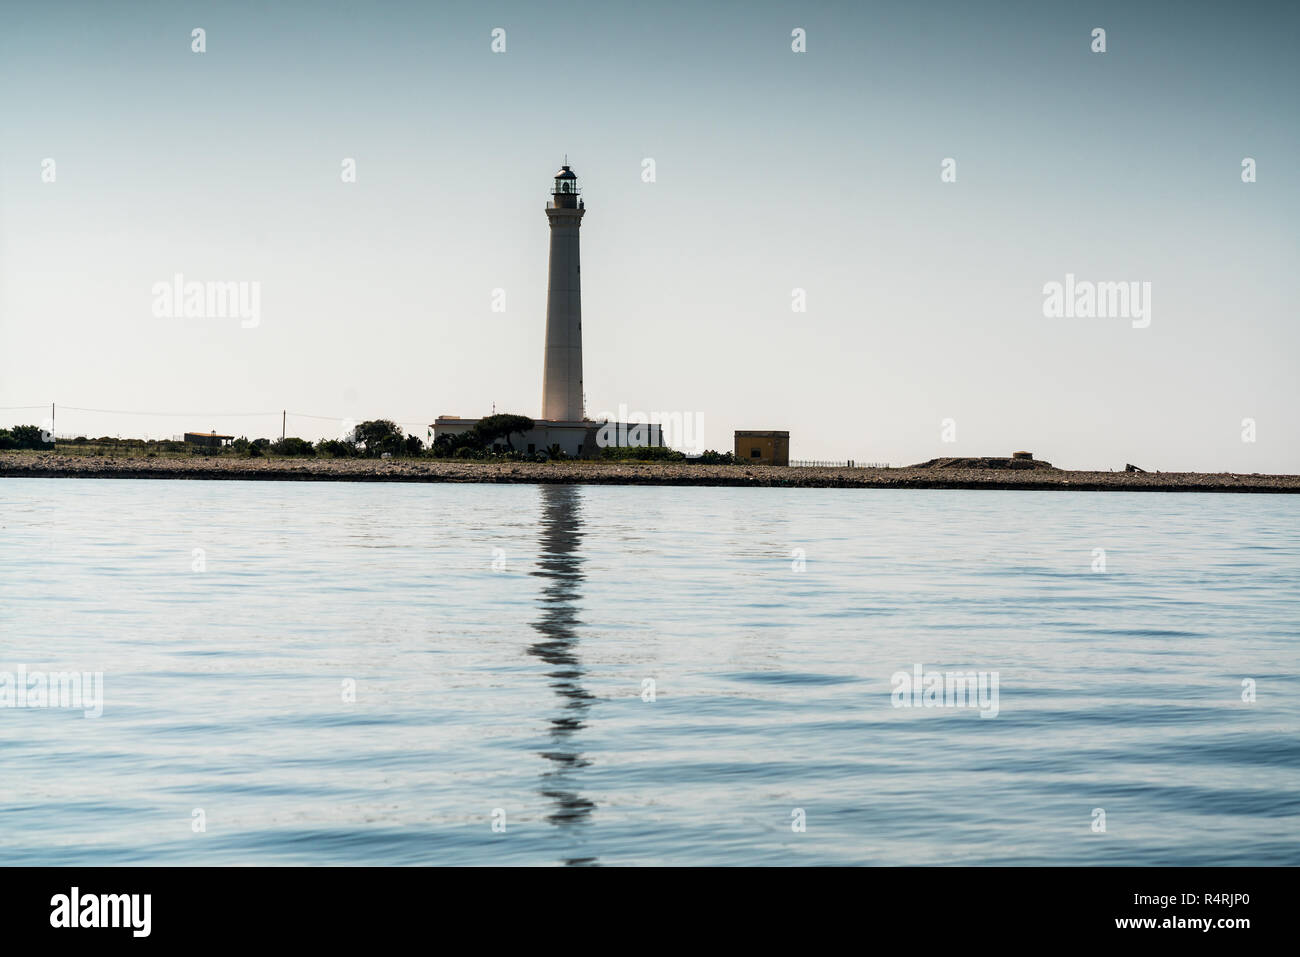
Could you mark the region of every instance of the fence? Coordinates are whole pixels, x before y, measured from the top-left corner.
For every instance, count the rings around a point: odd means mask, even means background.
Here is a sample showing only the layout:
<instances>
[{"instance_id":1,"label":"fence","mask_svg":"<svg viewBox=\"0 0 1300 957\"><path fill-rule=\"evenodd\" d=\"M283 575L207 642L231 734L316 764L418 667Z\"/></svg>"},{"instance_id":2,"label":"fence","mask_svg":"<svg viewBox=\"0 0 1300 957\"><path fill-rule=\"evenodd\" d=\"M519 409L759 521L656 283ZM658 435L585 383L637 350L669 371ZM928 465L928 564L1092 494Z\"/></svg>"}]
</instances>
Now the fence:
<instances>
[{"instance_id":1,"label":"fence","mask_svg":"<svg viewBox=\"0 0 1300 957\"><path fill-rule=\"evenodd\" d=\"M128 443L133 442L142 444L153 441L168 441L183 442L183 435L146 435L125 437L119 434L109 435L99 433L95 430L75 432L57 432L52 436L57 443L72 443L80 440L85 444L94 444L101 438L107 438L114 442Z\"/></svg>"},{"instance_id":2,"label":"fence","mask_svg":"<svg viewBox=\"0 0 1300 957\"><path fill-rule=\"evenodd\" d=\"M791 460L790 465L794 467L846 468L890 468L889 464L881 462L860 462L856 460L833 461L829 460Z\"/></svg>"}]
</instances>

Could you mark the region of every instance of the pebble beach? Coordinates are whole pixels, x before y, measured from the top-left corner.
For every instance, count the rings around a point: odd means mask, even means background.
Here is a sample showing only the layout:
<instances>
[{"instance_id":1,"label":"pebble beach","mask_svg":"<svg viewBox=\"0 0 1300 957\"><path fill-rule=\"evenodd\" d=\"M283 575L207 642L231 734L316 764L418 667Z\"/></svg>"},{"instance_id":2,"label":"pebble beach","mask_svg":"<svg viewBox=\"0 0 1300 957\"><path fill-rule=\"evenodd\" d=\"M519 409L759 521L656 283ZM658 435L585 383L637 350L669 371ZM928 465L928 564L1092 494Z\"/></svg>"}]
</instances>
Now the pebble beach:
<instances>
[{"instance_id":1,"label":"pebble beach","mask_svg":"<svg viewBox=\"0 0 1300 957\"><path fill-rule=\"evenodd\" d=\"M1021 470L978 468L857 468L595 462L482 462L419 458L389 460L332 458L236 458L224 456L83 456L61 453L0 451L0 477L308 481L357 481L795 487L832 488L1002 489L1083 491L1300 492L1300 475L1175 472L1088 471L1047 468Z\"/></svg>"}]
</instances>

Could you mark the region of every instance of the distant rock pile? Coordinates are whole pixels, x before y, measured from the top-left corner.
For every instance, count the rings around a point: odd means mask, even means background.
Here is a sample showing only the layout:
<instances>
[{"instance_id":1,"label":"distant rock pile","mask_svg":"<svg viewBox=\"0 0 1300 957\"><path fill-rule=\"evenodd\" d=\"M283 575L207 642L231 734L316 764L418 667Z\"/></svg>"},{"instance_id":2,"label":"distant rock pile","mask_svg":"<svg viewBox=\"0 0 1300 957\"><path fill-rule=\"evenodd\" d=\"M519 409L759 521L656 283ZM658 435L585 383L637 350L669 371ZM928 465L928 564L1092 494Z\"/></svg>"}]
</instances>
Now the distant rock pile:
<instances>
[{"instance_id":1,"label":"distant rock pile","mask_svg":"<svg viewBox=\"0 0 1300 957\"><path fill-rule=\"evenodd\" d=\"M1024 453L1018 453L1011 458L995 457L952 457L936 458L910 467L917 469L974 469L997 470L1056 470L1050 462L1023 457Z\"/></svg>"}]
</instances>

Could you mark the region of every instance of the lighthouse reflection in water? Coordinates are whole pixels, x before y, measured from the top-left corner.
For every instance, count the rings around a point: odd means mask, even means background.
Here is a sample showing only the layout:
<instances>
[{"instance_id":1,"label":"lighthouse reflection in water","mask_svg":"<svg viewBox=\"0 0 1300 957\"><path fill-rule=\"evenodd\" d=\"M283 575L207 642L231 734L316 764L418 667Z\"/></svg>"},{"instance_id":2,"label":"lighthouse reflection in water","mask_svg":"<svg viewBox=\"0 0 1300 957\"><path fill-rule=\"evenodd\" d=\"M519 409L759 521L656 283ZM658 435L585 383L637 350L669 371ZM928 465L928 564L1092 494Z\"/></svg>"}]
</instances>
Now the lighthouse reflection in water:
<instances>
[{"instance_id":1,"label":"lighthouse reflection in water","mask_svg":"<svg viewBox=\"0 0 1300 957\"><path fill-rule=\"evenodd\" d=\"M581 775L591 762L582 754L581 733L594 697L581 685L584 673L578 653L579 604L583 580L581 493L580 486L540 486L539 547L536 570L531 573L542 579L538 619L532 623L538 638L528 649L550 667L546 675L557 696L556 713L549 719L550 748L540 754L549 764L542 774L540 793L553 803L547 818L552 824L569 829L586 824L595 805L578 792ZM595 858L576 853L563 862L570 865L595 864Z\"/></svg>"}]
</instances>

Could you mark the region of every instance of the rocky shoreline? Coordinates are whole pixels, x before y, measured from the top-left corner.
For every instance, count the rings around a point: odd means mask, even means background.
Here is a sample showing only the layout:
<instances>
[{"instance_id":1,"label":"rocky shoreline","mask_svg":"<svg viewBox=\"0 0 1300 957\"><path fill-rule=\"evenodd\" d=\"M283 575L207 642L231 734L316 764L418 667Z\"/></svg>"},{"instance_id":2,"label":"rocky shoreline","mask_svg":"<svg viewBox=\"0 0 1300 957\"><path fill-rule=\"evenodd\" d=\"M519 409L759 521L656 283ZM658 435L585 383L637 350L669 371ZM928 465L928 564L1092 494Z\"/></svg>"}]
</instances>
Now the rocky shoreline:
<instances>
[{"instance_id":1,"label":"rocky shoreline","mask_svg":"<svg viewBox=\"0 0 1300 957\"><path fill-rule=\"evenodd\" d=\"M795 487L1106 491L1222 492L1300 493L1300 476L1265 474L1079 471L1057 469L871 468L793 467L664 463L635 464L611 462L489 463L435 459L286 459L188 456L180 457L76 456L68 453L0 452L0 477L302 481L358 481Z\"/></svg>"}]
</instances>

